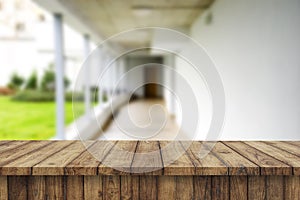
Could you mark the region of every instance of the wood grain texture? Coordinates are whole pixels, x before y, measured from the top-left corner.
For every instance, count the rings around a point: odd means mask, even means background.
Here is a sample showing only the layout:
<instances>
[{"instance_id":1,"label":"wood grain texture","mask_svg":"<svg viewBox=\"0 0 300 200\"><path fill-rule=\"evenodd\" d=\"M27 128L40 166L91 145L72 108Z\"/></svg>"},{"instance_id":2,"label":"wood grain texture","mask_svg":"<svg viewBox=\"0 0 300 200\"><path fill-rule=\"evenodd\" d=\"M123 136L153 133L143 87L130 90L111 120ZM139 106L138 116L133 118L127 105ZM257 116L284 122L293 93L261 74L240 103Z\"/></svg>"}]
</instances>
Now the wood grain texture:
<instances>
[{"instance_id":1,"label":"wood grain texture","mask_svg":"<svg viewBox=\"0 0 300 200\"><path fill-rule=\"evenodd\" d=\"M84 198L84 197L83 176L79 176L78 175L74 176L67 176L66 179L66 199L69 200L80 200Z\"/></svg>"},{"instance_id":2,"label":"wood grain texture","mask_svg":"<svg viewBox=\"0 0 300 200\"><path fill-rule=\"evenodd\" d=\"M266 143L278 148L280 148L282 150L286 151L295 155L300 156L300 150L299 152L300 147L299 147L292 143L288 142L272 141L266 141L263 143Z\"/></svg>"},{"instance_id":3,"label":"wood grain texture","mask_svg":"<svg viewBox=\"0 0 300 200\"><path fill-rule=\"evenodd\" d=\"M36 165L37 164L53 154L70 145L72 144L69 142L59 142L55 141L50 143L48 144L50 145L46 145L41 148L41 149L33 151L24 155L23 155L17 159L13 160L12 160L6 164L5 164L0 168L0 172L7 175L30 175L32 166Z\"/></svg>"},{"instance_id":4,"label":"wood grain texture","mask_svg":"<svg viewBox=\"0 0 300 200\"><path fill-rule=\"evenodd\" d=\"M179 141L174 141L170 142L166 141L159 141L164 167L164 175L179 175L177 174L186 175L194 175L195 173L195 166L194 164L189 157L188 153L187 152ZM184 166L186 167L181 167Z\"/></svg>"},{"instance_id":5,"label":"wood grain texture","mask_svg":"<svg viewBox=\"0 0 300 200\"><path fill-rule=\"evenodd\" d=\"M194 176L194 195L195 199L200 200L204 199L206 200L210 200L211 198L211 189L212 184L211 180L211 176Z\"/></svg>"},{"instance_id":6,"label":"wood grain texture","mask_svg":"<svg viewBox=\"0 0 300 200\"><path fill-rule=\"evenodd\" d=\"M69 163L81 153L86 149L81 142L75 142L60 151L59 151L47 158L38 164L33 166L32 169L32 174L35 175L45 175L43 174L52 175L63 175L65 166Z\"/></svg>"},{"instance_id":7,"label":"wood grain texture","mask_svg":"<svg viewBox=\"0 0 300 200\"><path fill-rule=\"evenodd\" d=\"M102 200L103 198L103 177L101 176L84 176L84 199Z\"/></svg>"},{"instance_id":8,"label":"wood grain texture","mask_svg":"<svg viewBox=\"0 0 300 200\"><path fill-rule=\"evenodd\" d=\"M299 147L297 142L218 142L211 151L205 156L200 158L199 155L203 149L202 143L198 141L191 142L187 141L182 142L178 141L152 141L148 142L144 141L86 141L88 151L81 141L6 141L0 144L0 175L91 175L126 175L136 173L142 175L144 171L149 175L248 175L300 175L300 164Z\"/></svg>"},{"instance_id":9,"label":"wood grain texture","mask_svg":"<svg viewBox=\"0 0 300 200\"><path fill-rule=\"evenodd\" d=\"M247 185L247 176L230 176L229 178L230 184L229 189L230 187L230 199L245 200L247 200L248 196L247 194L248 190Z\"/></svg>"},{"instance_id":10,"label":"wood grain texture","mask_svg":"<svg viewBox=\"0 0 300 200\"><path fill-rule=\"evenodd\" d=\"M140 141L137 146L131 166L131 173L136 174L142 174L146 173L154 175L161 175L163 166L162 159L160 151L159 144L157 141Z\"/></svg>"},{"instance_id":11,"label":"wood grain texture","mask_svg":"<svg viewBox=\"0 0 300 200\"><path fill-rule=\"evenodd\" d=\"M246 143L261 151L283 162L292 167L294 175L300 175L299 173L300 171L300 157L297 156L286 151L285 151L263 142L244 142Z\"/></svg>"},{"instance_id":12,"label":"wood grain texture","mask_svg":"<svg viewBox=\"0 0 300 200\"><path fill-rule=\"evenodd\" d=\"M124 200L137 199L139 199L139 192L140 188L139 183L139 176L121 176L121 181L120 198Z\"/></svg>"},{"instance_id":13,"label":"wood grain texture","mask_svg":"<svg viewBox=\"0 0 300 200\"><path fill-rule=\"evenodd\" d=\"M46 195L46 189L45 176L29 176L28 179L28 199L32 200L36 200L45 199Z\"/></svg>"},{"instance_id":14,"label":"wood grain texture","mask_svg":"<svg viewBox=\"0 0 300 200\"><path fill-rule=\"evenodd\" d=\"M97 175L97 169L100 163L100 159L99 152L104 152L106 146L104 145L107 144L101 141L93 143L89 148L88 148L80 154L69 163L65 166L65 174L68 175Z\"/></svg>"},{"instance_id":15,"label":"wood grain texture","mask_svg":"<svg viewBox=\"0 0 300 200\"><path fill-rule=\"evenodd\" d=\"M64 199L65 189L65 180L64 176L47 176L45 177L46 187L46 199L55 199L62 200Z\"/></svg>"},{"instance_id":16,"label":"wood grain texture","mask_svg":"<svg viewBox=\"0 0 300 200\"><path fill-rule=\"evenodd\" d=\"M129 175L97 176L98 175L88 176L79 176L73 175L67 176L63 175L61 176L1 176L0 199L73 199L97 199L166 199L204 199L208 200L213 199L236 199L240 200L247 199L263 200L284 199L299 199L300 195L300 176L285 176L281 175L265 176L227 176L167 176L141 175L137 176Z\"/></svg>"},{"instance_id":17,"label":"wood grain texture","mask_svg":"<svg viewBox=\"0 0 300 200\"><path fill-rule=\"evenodd\" d=\"M227 176L212 176L212 181L211 196L212 194L211 198L215 200L228 200L229 198L229 189L230 191L229 184L229 177Z\"/></svg>"},{"instance_id":18,"label":"wood grain texture","mask_svg":"<svg viewBox=\"0 0 300 200\"><path fill-rule=\"evenodd\" d=\"M104 176L103 179L103 193L104 191L103 198L105 200L119 200L120 198L120 176Z\"/></svg>"},{"instance_id":19,"label":"wood grain texture","mask_svg":"<svg viewBox=\"0 0 300 200\"><path fill-rule=\"evenodd\" d=\"M1 200L3 199L7 199L8 197L8 185L7 176L0 176L0 198Z\"/></svg>"},{"instance_id":20,"label":"wood grain texture","mask_svg":"<svg viewBox=\"0 0 300 200\"><path fill-rule=\"evenodd\" d=\"M148 200L157 199L158 192L157 190L157 186L158 180L157 182L158 177L156 176L140 176L140 180L139 184L140 188L139 187L140 193L139 198L141 199Z\"/></svg>"},{"instance_id":21,"label":"wood grain texture","mask_svg":"<svg viewBox=\"0 0 300 200\"><path fill-rule=\"evenodd\" d=\"M228 169L228 174L231 175L259 175L259 168L257 165L250 161L222 143L218 143L217 142L211 152L212 153L221 161L227 165Z\"/></svg>"},{"instance_id":22,"label":"wood grain texture","mask_svg":"<svg viewBox=\"0 0 300 200\"><path fill-rule=\"evenodd\" d=\"M251 161L259 166L261 175L288 175L292 174L292 168L288 165L272 157L267 154L262 152L251 146L242 142L224 142L225 144L231 148Z\"/></svg>"},{"instance_id":23,"label":"wood grain texture","mask_svg":"<svg viewBox=\"0 0 300 200\"><path fill-rule=\"evenodd\" d=\"M286 176L284 177L285 193L285 199L300 199L300 176Z\"/></svg>"},{"instance_id":24,"label":"wood grain texture","mask_svg":"<svg viewBox=\"0 0 300 200\"><path fill-rule=\"evenodd\" d=\"M266 198L266 187L265 189L266 183L266 176L249 176L248 179L248 199L263 200L267 199Z\"/></svg>"},{"instance_id":25,"label":"wood grain texture","mask_svg":"<svg viewBox=\"0 0 300 200\"><path fill-rule=\"evenodd\" d=\"M194 191L193 180L193 176L176 176L176 199L185 199L190 200L194 199Z\"/></svg>"},{"instance_id":26,"label":"wood grain texture","mask_svg":"<svg viewBox=\"0 0 300 200\"><path fill-rule=\"evenodd\" d=\"M8 176L8 193L9 193L8 197L9 197L8 199L18 200L22 200L27 199L27 177L25 176Z\"/></svg>"},{"instance_id":27,"label":"wood grain texture","mask_svg":"<svg viewBox=\"0 0 300 200\"><path fill-rule=\"evenodd\" d=\"M164 200L175 199L176 199L176 180L174 176L160 176L158 180L158 186L157 184L158 190L158 199Z\"/></svg>"},{"instance_id":28,"label":"wood grain texture","mask_svg":"<svg viewBox=\"0 0 300 200\"><path fill-rule=\"evenodd\" d=\"M268 200L280 200L284 199L284 187L283 176L266 176L266 196Z\"/></svg>"},{"instance_id":29,"label":"wood grain texture","mask_svg":"<svg viewBox=\"0 0 300 200\"><path fill-rule=\"evenodd\" d=\"M50 144L52 142L48 141L31 141L29 142L18 146L13 149L8 150L10 151L5 151L0 154L0 174L10 175L10 173L6 173L9 172L13 172L12 174L17 174L24 175L22 166L16 167L18 168L12 168L11 170L7 170L3 167L8 163L17 159L22 159L22 157L40 149L41 148ZM27 170L25 170L27 174L30 173L30 168L28 169L27 167ZM8 144L12 144L14 143L10 143Z\"/></svg>"},{"instance_id":30,"label":"wood grain texture","mask_svg":"<svg viewBox=\"0 0 300 200\"><path fill-rule=\"evenodd\" d=\"M1 154L7 151L10 151L20 146L28 144L31 141L11 141L7 142L7 141L3 143L2 143L0 147L0 154Z\"/></svg>"},{"instance_id":31,"label":"wood grain texture","mask_svg":"<svg viewBox=\"0 0 300 200\"><path fill-rule=\"evenodd\" d=\"M119 141L121 142L117 142L107 154L98 168L99 175L100 174L107 174L111 175L116 174L130 174L131 166L134 156L138 142L136 141Z\"/></svg>"},{"instance_id":32,"label":"wood grain texture","mask_svg":"<svg viewBox=\"0 0 300 200\"><path fill-rule=\"evenodd\" d=\"M228 169L225 163L219 160L215 155L211 153L207 153L207 156L206 154L204 158L200 157L200 153L204 150L203 146L201 142L194 142L187 148L187 152L189 156L189 157L195 166L196 169L195 174L198 175L227 175L228 173Z\"/></svg>"}]
</instances>

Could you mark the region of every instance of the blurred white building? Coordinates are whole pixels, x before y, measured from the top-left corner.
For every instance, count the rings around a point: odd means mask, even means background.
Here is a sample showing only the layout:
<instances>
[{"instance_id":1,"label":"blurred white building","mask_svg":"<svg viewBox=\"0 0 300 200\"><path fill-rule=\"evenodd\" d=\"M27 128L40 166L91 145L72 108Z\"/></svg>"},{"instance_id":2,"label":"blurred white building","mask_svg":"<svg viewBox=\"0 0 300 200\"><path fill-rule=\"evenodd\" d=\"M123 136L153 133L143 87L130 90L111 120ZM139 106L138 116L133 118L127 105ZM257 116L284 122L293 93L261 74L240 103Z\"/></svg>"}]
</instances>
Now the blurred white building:
<instances>
[{"instance_id":1,"label":"blurred white building","mask_svg":"<svg viewBox=\"0 0 300 200\"><path fill-rule=\"evenodd\" d=\"M40 78L43 72L48 66L50 64L54 62L54 27L52 15L40 8L30 0L0 0L0 86L5 86L8 82L11 74L15 72L26 78L35 70L36 70ZM71 81L71 89L76 79L76 74L82 64L83 54L83 44L82 37L68 26L64 24L64 31L65 63L65 74Z\"/></svg>"}]
</instances>

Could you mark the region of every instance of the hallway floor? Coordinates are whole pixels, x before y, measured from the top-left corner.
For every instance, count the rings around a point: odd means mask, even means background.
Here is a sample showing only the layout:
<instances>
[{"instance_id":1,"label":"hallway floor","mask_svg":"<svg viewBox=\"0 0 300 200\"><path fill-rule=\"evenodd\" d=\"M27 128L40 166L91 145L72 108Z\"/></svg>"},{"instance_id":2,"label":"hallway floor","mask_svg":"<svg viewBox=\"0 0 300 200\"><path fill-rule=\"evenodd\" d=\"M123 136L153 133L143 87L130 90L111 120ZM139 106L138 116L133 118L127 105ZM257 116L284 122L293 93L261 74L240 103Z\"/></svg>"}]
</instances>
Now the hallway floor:
<instances>
[{"instance_id":1,"label":"hallway floor","mask_svg":"<svg viewBox=\"0 0 300 200\"><path fill-rule=\"evenodd\" d=\"M185 136L182 134L178 134L179 128L174 118L170 116L166 108L163 100L153 99L143 99L134 101L122 107L118 112L114 114L114 120L112 120L107 129L102 134L98 139L104 140L108 139L109 140L168 140L181 139Z\"/></svg>"}]
</instances>

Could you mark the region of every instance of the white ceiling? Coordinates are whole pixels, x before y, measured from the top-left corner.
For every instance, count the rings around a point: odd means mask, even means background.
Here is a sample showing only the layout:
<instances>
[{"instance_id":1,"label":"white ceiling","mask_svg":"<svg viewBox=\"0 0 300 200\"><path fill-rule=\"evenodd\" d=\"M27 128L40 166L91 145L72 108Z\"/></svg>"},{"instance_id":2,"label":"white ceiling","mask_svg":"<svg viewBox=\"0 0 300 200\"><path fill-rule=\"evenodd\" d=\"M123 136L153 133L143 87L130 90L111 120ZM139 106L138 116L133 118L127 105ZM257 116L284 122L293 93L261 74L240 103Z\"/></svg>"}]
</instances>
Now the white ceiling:
<instances>
[{"instance_id":1,"label":"white ceiling","mask_svg":"<svg viewBox=\"0 0 300 200\"><path fill-rule=\"evenodd\" d=\"M52 2L56 1L66 10L80 20L83 24L101 37L107 38L115 34L131 29L139 27L161 27L179 30L188 30L194 21L204 10L210 6L213 0L50 0L35 0L37 3L42 4L43 7L53 12L54 10L48 6L44 1ZM153 33L146 31L136 31L135 34L128 35L126 38L120 38L117 42L125 47L132 46L143 43L146 44L152 41Z\"/></svg>"}]
</instances>

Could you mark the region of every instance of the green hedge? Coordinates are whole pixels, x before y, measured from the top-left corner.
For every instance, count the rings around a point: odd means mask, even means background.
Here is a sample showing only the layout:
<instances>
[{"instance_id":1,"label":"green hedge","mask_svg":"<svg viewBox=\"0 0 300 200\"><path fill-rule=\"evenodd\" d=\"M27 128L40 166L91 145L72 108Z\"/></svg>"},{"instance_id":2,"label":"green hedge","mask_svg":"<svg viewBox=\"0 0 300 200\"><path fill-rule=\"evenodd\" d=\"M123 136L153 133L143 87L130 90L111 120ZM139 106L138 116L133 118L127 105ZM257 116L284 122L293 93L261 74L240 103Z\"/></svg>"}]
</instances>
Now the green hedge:
<instances>
[{"instance_id":1,"label":"green hedge","mask_svg":"<svg viewBox=\"0 0 300 200\"><path fill-rule=\"evenodd\" d=\"M13 96L12 95L12 100L14 101L33 102L48 102L55 101L55 93L53 92L47 91L29 90L22 90L24 91L20 91ZM84 101L84 97L83 93L77 93L67 92L65 95L66 102L67 101L72 102L74 96L74 101ZM97 101L97 97L99 95L92 95L92 101ZM96 99L93 98L95 98L96 96Z\"/></svg>"},{"instance_id":2,"label":"green hedge","mask_svg":"<svg viewBox=\"0 0 300 200\"><path fill-rule=\"evenodd\" d=\"M55 97L54 93L52 92L46 92L31 90L23 90L25 91L20 91L13 96L12 99L14 101L18 101L35 102L43 102L54 101Z\"/></svg>"}]
</instances>

